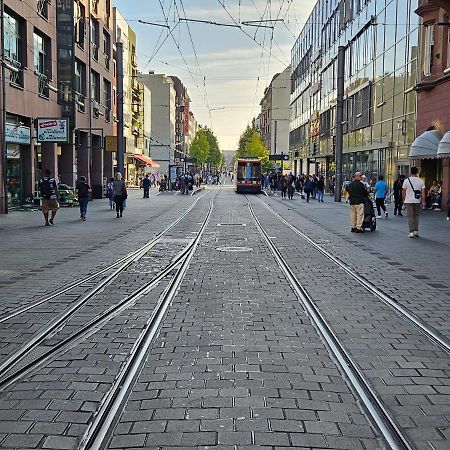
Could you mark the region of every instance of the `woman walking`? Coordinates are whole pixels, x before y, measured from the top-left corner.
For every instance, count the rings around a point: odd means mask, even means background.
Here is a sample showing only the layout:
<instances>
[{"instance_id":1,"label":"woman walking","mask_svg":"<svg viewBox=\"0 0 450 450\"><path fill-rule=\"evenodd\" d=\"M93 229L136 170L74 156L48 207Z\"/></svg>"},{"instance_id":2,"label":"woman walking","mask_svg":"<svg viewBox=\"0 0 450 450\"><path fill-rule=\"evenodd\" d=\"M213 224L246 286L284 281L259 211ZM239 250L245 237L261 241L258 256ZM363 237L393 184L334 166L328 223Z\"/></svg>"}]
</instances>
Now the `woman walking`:
<instances>
[{"instance_id":1,"label":"woman walking","mask_svg":"<svg viewBox=\"0 0 450 450\"><path fill-rule=\"evenodd\" d=\"M281 186L281 196L282 198L286 198L286 194L288 186L288 183L286 177L283 175L281 179L280 188Z\"/></svg>"},{"instance_id":2,"label":"woman walking","mask_svg":"<svg viewBox=\"0 0 450 450\"><path fill-rule=\"evenodd\" d=\"M317 188L317 198L318 202L323 202L324 196L325 183L324 178L323 176L320 176L316 186Z\"/></svg>"},{"instance_id":3,"label":"woman walking","mask_svg":"<svg viewBox=\"0 0 450 450\"><path fill-rule=\"evenodd\" d=\"M89 200L89 195L92 191L84 176L81 176L79 180L76 184L76 186L80 208L80 220L86 221L86 217L88 204Z\"/></svg>"},{"instance_id":4,"label":"woman walking","mask_svg":"<svg viewBox=\"0 0 450 450\"><path fill-rule=\"evenodd\" d=\"M111 210L113 210L115 208L114 201L114 187L113 182L114 184L114 179L112 176L107 183L106 196L109 200L109 205Z\"/></svg>"},{"instance_id":5,"label":"woman walking","mask_svg":"<svg viewBox=\"0 0 450 450\"><path fill-rule=\"evenodd\" d=\"M124 210L123 204L127 197L127 191L125 183L122 179L122 176L120 172L117 172L115 181L113 183L114 201L116 205L116 210L117 218L122 217L123 213L123 208Z\"/></svg>"}]
</instances>

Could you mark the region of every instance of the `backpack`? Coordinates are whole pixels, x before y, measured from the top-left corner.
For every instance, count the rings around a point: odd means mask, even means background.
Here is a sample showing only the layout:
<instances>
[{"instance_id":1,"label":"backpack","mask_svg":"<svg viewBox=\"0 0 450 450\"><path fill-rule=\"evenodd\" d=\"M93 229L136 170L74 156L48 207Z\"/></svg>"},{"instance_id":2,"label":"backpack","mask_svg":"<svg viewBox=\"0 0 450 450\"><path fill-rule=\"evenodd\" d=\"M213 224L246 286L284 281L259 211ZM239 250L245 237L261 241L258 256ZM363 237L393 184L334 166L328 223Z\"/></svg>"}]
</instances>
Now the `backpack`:
<instances>
[{"instance_id":1,"label":"backpack","mask_svg":"<svg viewBox=\"0 0 450 450\"><path fill-rule=\"evenodd\" d=\"M42 197L48 199L52 196L53 192L53 184L54 184L52 179L48 177L45 177L41 179L39 186L40 192Z\"/></svg>"},{"instance_id":2,"label":"backpack","mask_svg":"<svg viewBox=\"0 0 450 450\"><path fill-rule=\"evenodd\" d=\"M79 182L77 186L78 191L78 195L81 199L82 198L88 197L89 191L88 193L89 187L87 183L82 181L83 182Z\"/></svg>"}]
</instances>

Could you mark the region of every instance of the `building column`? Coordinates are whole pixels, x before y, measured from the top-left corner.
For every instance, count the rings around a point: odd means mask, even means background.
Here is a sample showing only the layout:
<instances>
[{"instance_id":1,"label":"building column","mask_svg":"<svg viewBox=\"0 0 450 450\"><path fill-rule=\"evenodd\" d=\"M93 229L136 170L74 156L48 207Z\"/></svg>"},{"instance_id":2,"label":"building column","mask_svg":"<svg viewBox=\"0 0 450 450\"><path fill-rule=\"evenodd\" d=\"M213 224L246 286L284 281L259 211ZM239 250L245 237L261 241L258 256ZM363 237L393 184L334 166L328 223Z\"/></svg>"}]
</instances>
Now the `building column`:
<instances>
[{"instance_id":1,"label":"building column","mask_svg":"<svg viewBox=\"0 0 450 450\"><path fill-rule=\"evenodd\" d=\"M23 179L22 182L23 190L23 194L26 195L31 194L35 192L35 182L37 176L35 172L35 148L33 144L25 146L21 146L21 153L22 175ZM51 166L49 170L52 170Z\"/></svg>"},{"instance_id":2,"label":"building column","mask_svg":"<svg viewBox=\"0 0 450 450\"><path fill-rule=\"evenodd\" d=\"M41 158L42 172L45 173L45 170L49 169L57 181L58 177L58 168L57 159L56 144L52 143L42 142L41 145Z\"/></svg>"},{"instance_id":3,"label":"building column","mask_svg":"<svg viewBox=\"0 0 450 450\"><path fill-rule=\"evenodd\" d=\"M63 183L74 187L76 178L75 151L75 145L69 143L67 144L61 144L61 155L59 159L59 174Z\"/></svg>"},{"instance_id":4,"label":"building column","mask_svg":"<svg viewBox=\"0 0 450 450\"><path fill-rule=\"evenodd\" d=\"M91 166L90 161L91 159L89 153L88 137L87 133L83 132L78 132L78 138L76 141L77 168L77 178L85 176L88 183L91 184L91 175L90 170Z\"/></svg>"},{"instance_id":5,"label":"building column","mask_svg":"<svg viewBox=\"0 0 450 450\"><path fill-rule=\"evenodd\" d=\"M102 198L103 184L103 149L101 143L101 137L96 135L92 135L92 166L91 183L93 191L93 198Z\"/></svg>"},{"instance_id":6,"label":"building column","mask_svg":"<svg viewBox=\"0 0 450 450\"><path fill-rule=\"evenodd\" d=\"M114 175L113 159L114 153L112 152L104 152L103 155L103 171L104 177L107 177L108 179Z\"/></svg>"}]
</instances>

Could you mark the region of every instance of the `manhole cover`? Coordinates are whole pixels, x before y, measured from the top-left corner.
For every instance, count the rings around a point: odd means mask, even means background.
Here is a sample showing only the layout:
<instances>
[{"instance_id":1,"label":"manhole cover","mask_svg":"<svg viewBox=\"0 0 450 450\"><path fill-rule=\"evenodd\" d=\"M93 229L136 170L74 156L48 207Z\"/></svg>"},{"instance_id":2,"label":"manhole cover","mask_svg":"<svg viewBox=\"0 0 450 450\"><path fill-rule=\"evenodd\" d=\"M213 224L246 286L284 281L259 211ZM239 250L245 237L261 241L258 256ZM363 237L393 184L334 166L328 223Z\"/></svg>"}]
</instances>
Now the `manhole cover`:
<instances>
[{"instance_id":1,"label":"manhole cover","mask_svg":"<svg viewBox=\"0 0 450 450\"><path fill-rule=\"evenodd\" d=\"M234 247L230 246L228 247L218 247L216 250L224 252L247 252L252 250L252 248L248 247L240 247L236 246Z\"/></svg>"}]
</instances>

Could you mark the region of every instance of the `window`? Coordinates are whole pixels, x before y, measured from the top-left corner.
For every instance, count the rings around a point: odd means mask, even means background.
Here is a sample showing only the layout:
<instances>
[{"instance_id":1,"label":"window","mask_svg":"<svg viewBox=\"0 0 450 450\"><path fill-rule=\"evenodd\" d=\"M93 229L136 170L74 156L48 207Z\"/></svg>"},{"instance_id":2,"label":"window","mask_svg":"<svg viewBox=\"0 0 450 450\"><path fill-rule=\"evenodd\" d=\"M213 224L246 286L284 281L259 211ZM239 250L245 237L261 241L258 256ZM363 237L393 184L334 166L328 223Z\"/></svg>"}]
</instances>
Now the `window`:
<instances>
[{"instance_id":1,"label":"window","mask_svg":"<svg viewBox=\"0 0 450 450\"><path fill-rule=\"evenodd\" d=\"M46 19L48 19L48 8L49 0L37 0L37 13Z\"/></svg>"},{"instance_id":2,"label":"window","mask_svg":"<svg viewBox=\"0 0 450 450\"><path fill-rule=\"evenodd\" d=\"M111 84L108 80L104 79L103 80L103 103L105 107L105 119L108 123L111 119L111 107L112 103L111 94Z\"/></svg>"},{"instance_id":3,"label":"window","mask_svg":"<svg viewBox=\"0 0 450 450\"><path fill-rule=\"evenodd\" d=\"M110 67L111 51L111 39L109 33L107 33L104 29L103 34L103 49L105 60L105 67L108 71Z\"/></svg>"},{"instance_id":4,"label":"window","mask_svg":"<svg viewBox=\"0 0 450 450\"><path fill-rule=\"evenodd\" d=\"M91 33L90 40L91 38L92 53L92 57L96 60L98 61L99 54L100 36L100 31L99 22L91 17L90 24Z\"/></svg>"},{"instance_id":5,"label":"window","mask_svg":"<svg viewBox=\"0 0 450 450\"><path fill-rule=\"evenodd\" d=\"M424 36L423 71L423 76L427 76L431 75L433 56L434 42L434 24L429 24L424 27Z\"/></svg>"},{"instance_id":6,"label":"window","mask_svg":"<svg viewBox=\"0 0 450 450\"><path fill-rule=\"evenodd\" d=\"M96 101L98 104L100 101L100 77L98 73L92 70L91 71L91 78L90 95L91 99Z\"/></svg>"},{"instance_id":7,"label":"window","mask_svg":"<svg viewBox=\"0 0 450 450\"><path fill-rule=\"evenodd\" d=\"M81 62L75 59L74 74L74 78L75 98L78 108L78 110L84 112L85 108L86 84L86 66Z\"/></svg>"},{"instance_id":8,"label":"window","mask_svg":"<svg viewBox=\"0 0 450 450\"><path fill-rule=\"evenodd\" d=\"M21 43L20 37L21 33L21 23L14 17L5 12L4 19L4 56L5 58L11 66L17 68L17 72L10 69L10 82L15 85L22 86L23 84L23 65Z\"/></svg>"},{"instance_id":9,"label":"window","mask_svg":"<svg viewBox=\"0 0 450 450\"><path fill-rule=\"evenodd\" d=\"M74 24L75 41L80 47L84 49L85 35L86 31L85 22L85 9L84 5L75 0L74 5L74 14L75 26Z\"/></svg>"},{"instance_id":10,"label":"window","mask_svg":"<svg viewBox=\"0 0 450 450\"><path fill-rule=\"evenodd\" d=\"M39 95L43 96L48 98L49 95L48 82L51 77L51 68L50 53L51 55L50 46L50 39L36 31L33 34L33 61L34 71L38 78L38 83Z\"/></svg>"}]
</instances>

